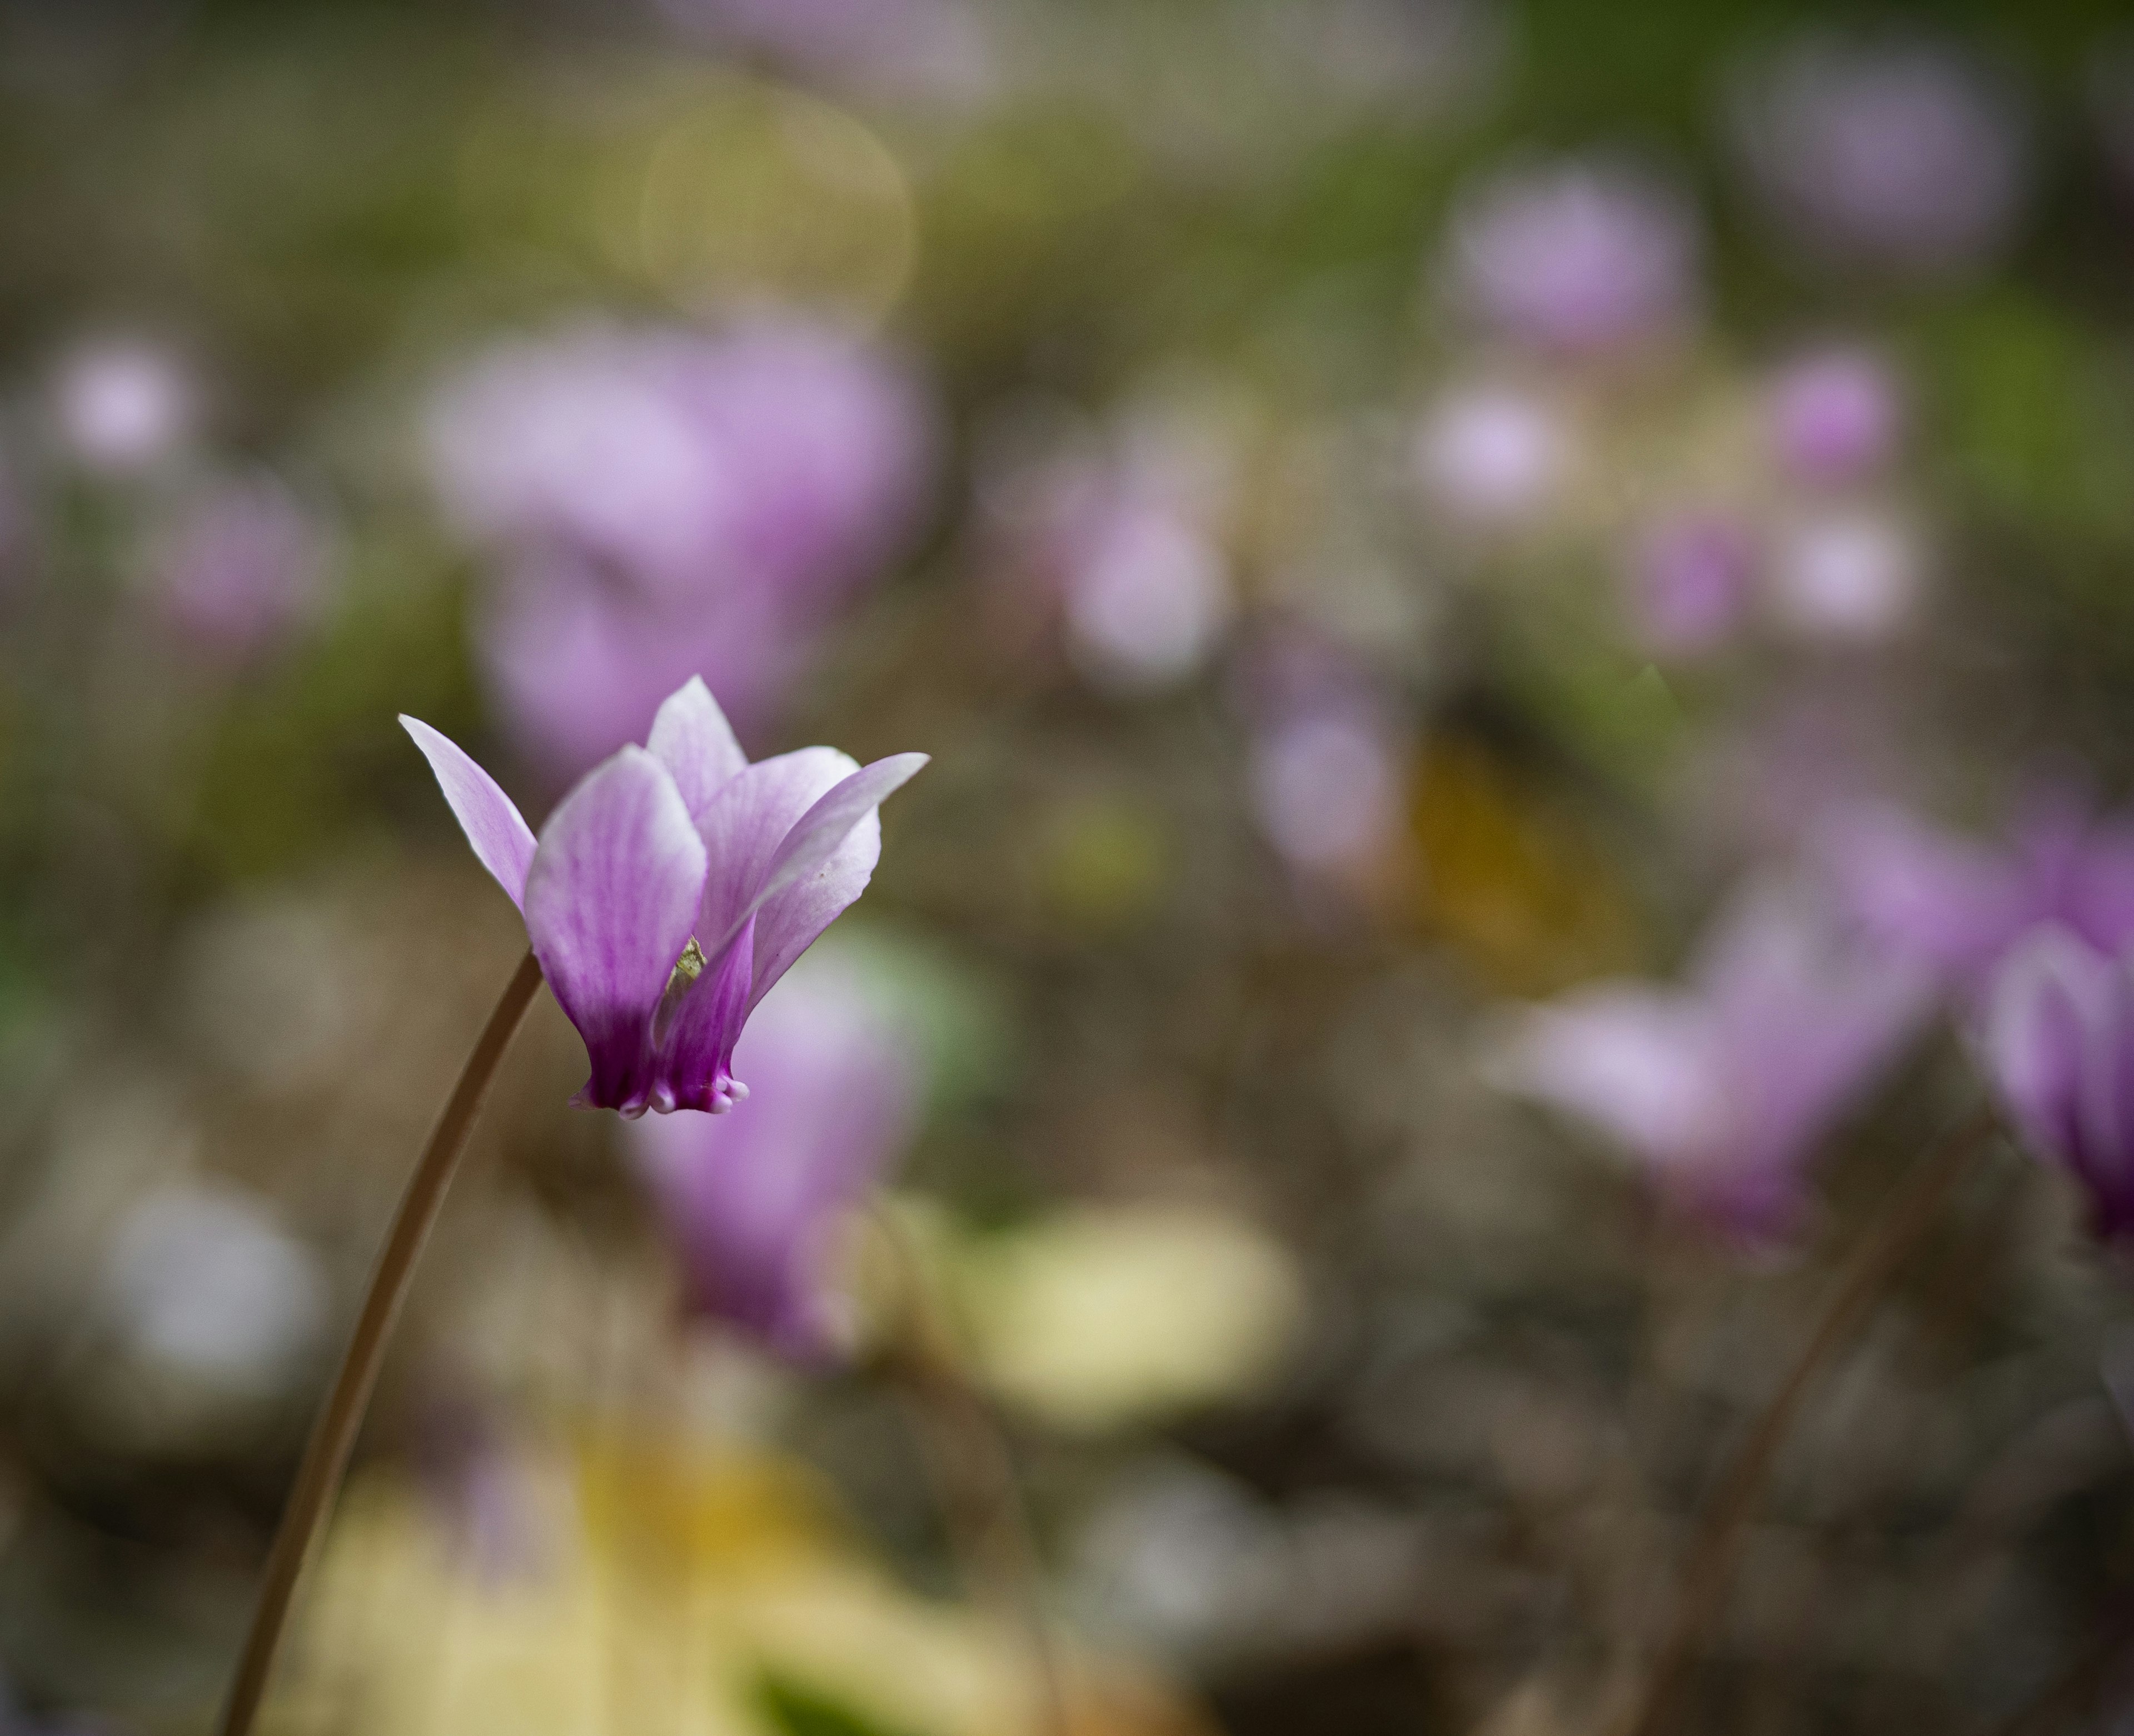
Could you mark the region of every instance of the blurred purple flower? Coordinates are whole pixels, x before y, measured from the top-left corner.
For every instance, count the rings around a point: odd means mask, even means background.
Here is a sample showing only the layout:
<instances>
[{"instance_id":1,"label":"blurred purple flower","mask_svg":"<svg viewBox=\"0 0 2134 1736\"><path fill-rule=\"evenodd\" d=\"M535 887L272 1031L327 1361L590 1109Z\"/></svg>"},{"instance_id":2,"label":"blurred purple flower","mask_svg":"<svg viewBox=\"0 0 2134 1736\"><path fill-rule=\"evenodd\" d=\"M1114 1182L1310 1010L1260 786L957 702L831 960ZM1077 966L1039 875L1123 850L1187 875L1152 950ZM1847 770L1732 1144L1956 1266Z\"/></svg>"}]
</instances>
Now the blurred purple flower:
<instances>
[{"instance_id":1,"label":"blurred purple flower","mask_svg":"<svg viewBox=\"0 0 2134 1736\"><path fill-rule=\"evenodd\" d=\"M1902 431L1904 409L1900 386L1887 363L1869 352L1849 347L1816 350L1794 359L1773 376L1768 388L1767 411L1772 448L1781 466L1798 480L1822 485L1857 481L1885 468L1895 456Z\"/></svg>"},{"instance_id":2,"label":"blurred purple flower","mask_svg":"<svg viewBox=\"0 0 2134 1736\"><path fill-rule=\"evenodd\" d=\"M1760 887L1729 909L1703 945L1684 990L1625 982L1586 988L1530 1014L1501 1071L1507 1084L1591 1122L1629 1150L1663 1191L1687 1209L1735 1235L1754 1240L1783 1234L1798 1216L1807 1169L1819 1141L1894 1057L1927 1006L1923 974L1840 943L1823 914L1789 890Z\"/></svg>"},{"instance_id":3,"label":"blurred purple flower","mask_svg":"<svg viewBox=\"0 0 2134 1736\"><path fill-rule=\"evenodd\" d=\"M63 360L54 387L53 409L60 437L77 460L94 469L118 472L140 469L163 456L191 432L196 410L195 383L173 356L149 343L132 340L109 340L84 346Z\"/></svg>"},{"instance_id":4,"label":"blurred purple flower","mask_svg":"<svg viewBox=\"0 0 2134 1736\"><path fill-rule=\"evenodd\" d=\"M2030 928L1991 978L1983 1045L1987 1068L2018 1129L2040 1155L2064 1165L2087 1192L2093 1227L2101 1237L2116 1241L2134 1232L2134 960L2098 951L2074 931L2055 922Z\"/></svg>"},{"instance_id":5,"label":"blurred purple flower","mask_svg":"<svg viewBox=\"0 0 2134 1736\"><path fill-rule=\"evenodd\" d=\"M1710 652L1726 642L1740 627L1750 602L1754 571L1755 547L1745 529L1732 519L1716 514L1692 512L1668 519L1649 529L1638 544L1632 566L1632 614L1640 639L1657 654L1682 656Z\"/></svg>"},{"instance_id":6,"label":"blurred purple flower","mask_svg":"<svg viewBox=\"0 0 2134 1736\"><path fill-rule=\"evenodd\" d=\"M881 356L833 330L792 323L762 323L722 335L590 327L502 347L448 387L433 406L429 430L435 475L448 509L466 535L500 558L503 581L476 619L482 662L509 723L553 772L571 774L642 731L678 670L702 669L744 728L760 728L853 592L877 574L912 520L929 463L931 422L912 381Z\"/></svg>"},{"instance_id":7,"label":"blurred purple flower","mask_svg":"<svg viewBox=\"0 0 2134 1736\"><path fill-rule=\"evenodd\" d=\"M861 769L839 751L816 746L750 764L703 682L693 678L659 706L645 748L626 745L579 782L548 817L538 841L495 782L444 735L412 717L400 720L427 758L476 855L524 913L531 945L555 997L587 1043L592 1075L574 1102L637 1117L647 1109L724 1112L748 1093L732 1073L733 1051L746 1018L775 982L865 888L881 852L877 805L927 762L925 755L896 755Z\"/></svg>"},{"instance_id":8,"label":"blurred purple flower","mask_svg":"<svg viewBox=\"0 0 2134 1736\"><path fill-rule=\"evenodd\" d=\"M1460 304L1491 328L1547 350L1592 353L1667 335L1690 323L1698 310L1701 240L1695 212L1676 190L1658 177L1624 163L1595 157L1501 172L1468 193L1451 219L1451 277Z\"/></svg>"},{"instance_id":9,"label":"blurred purple flower","mask_svg":"<svg viewBox=\"0 0 2134 1736\"><path fill-rule=\"evenodd\" d=\"M1869 644L1887 639L1902 629L1914 612L1924 579L1924 552L1912 527L1881 510L1865 507L1803 514L1779 532L1766 578L1772 611L1779 624L1799 636L1839 644Z\"/></svg>"},{"instance_id":10,"label":"blurred purple flower","mask_svg":"<svg viewBox=\"0 0 2134 1736\"><path fill-rule=\"evenodd\" d=\"M316 615L326 594L326 540L316 518L287 487L271 476L263 475L222 482L191 501L150 565L149 579L157 602L167 618L190 639L209 651L233 658L251 658L292 635Z\"/></svg>"},{"instance_id":11,"label":"blurred purple flower","mask_svg":"<svg viewBox=\"0 0 2134 1736\"><path fill-rule=\"evenodd\" d=\"M1948 273L1977 264L1996 251L2014 229L2024 191L2026 151L2021 121L2008 94L1974 65L1945 48L1919 42L1860 42L1818 36L1798 43L1748 80L1739 97L1738 129L1750 171L1774 213L1804 248L1832 261L1920 274Z\"/></svg>"},{"instance_id":12,"label":"blurred purple flower","mask_svg":"<svg viewBox=\"0 0 2134 1736\"><path fill-rule=\"evenodd\" d=\"M878 1182L910 1141L919 1100L919 1061L902 1034L870 1000L855 970L841 960L814 958L794 972L764 1001L736 1049L736 1063L750 1075L755 1092L743 1110L718 1122L683 1116L640 1122L632 1131L640 1165L682 1260L689 1304L697 1313L727 1321L794 1360L814 1360L834 1348L839 1333L824 1261L837 1221Z\"/></svg>"},{"instance_id":13,"label":"blurred purple flower","mask_svg":"<svg viewBox=\"0 0 2134 1736\"><path fill-rule=\"evenodd\" d=\"M1427 408L1413 438L1412 462L1417 476L1432 504L1455 519L1484 528L1507 528L1538 514L1562 485L1571 465L1572 433L1559 406L1538 394L1513 386L1485 384L1455 389Z\"/></svg>"},{"instance_id":14,"label":"blurred purple flower","mask_svg":"<svg viewBox=\"0 0 2134 1736\"><path fill-rule=\"evenodd\" d=\"M2021 808L2007 838L1992 844L1944 832L1886 804L1861 808L1838 817L1827 829L1823 850L1835 882L1854 918L1876 941L1928 966L1951 986L1973 994L2019 938L2041 924L2058 924L2101 952L2115 956L2134 942L2134 818L2095 818L2078 800L2055 793L2035 795Z\"/></svg>"}]
</instances>

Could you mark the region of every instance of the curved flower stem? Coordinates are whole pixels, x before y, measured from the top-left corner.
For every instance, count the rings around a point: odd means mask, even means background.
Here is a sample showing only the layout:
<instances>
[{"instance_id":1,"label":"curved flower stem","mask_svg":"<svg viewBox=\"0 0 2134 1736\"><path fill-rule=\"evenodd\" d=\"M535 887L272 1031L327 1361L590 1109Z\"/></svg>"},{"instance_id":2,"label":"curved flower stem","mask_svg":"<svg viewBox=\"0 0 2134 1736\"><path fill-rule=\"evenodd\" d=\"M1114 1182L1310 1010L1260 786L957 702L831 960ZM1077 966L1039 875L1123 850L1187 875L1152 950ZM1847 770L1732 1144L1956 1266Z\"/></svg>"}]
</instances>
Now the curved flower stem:
<instances>
[{"instance_id":1,"label":"curved flower stem","mask_svg":"<svg viewBox=\"0 0 2134 1736\"><path fill-rule=\"evenodd\" d=\"M414 1264L432 1227L504 1054L543 981L542 968L529 951L509 981L465 1065L400 1201L338 1373L310 1437L268 1557L264 1579L220 1725L220 1736L248 1736L264 1694L292 1596L312 1542L341 1483L360 1426L379 1376L388 1338L407 1295Z\"/></svg>"},{"instance_id":2,"label":"curved flower stem","mask_svg":"<svg viewBox=\"0 0 2134 1736\"><path fill-rule=\"evenodd\" d=\"M1683 1577L1673 1618L1643 1692L1619 1729L1623 1736L1655 1736L1666 1727L1691 1662L1720 1613L1745 1531L1778 1454L1816 1377L1864 1322L1885 1285L1931 1227L1938 1207L1996 1122L1990 1108L1981 1108L1946 1136L1894 1192L1875 1224L1847 1264L1820 1322L1759 1419L1704 1516Z\"/></svg>"},{"instance_id":3,"label":"curved flower stem","mask_svg":"<svg viewBox=\"0 0 2134 1736\"><path fill-rule=\"evenodd\" d=\"M944 1516L965 1579L974 1594L987 1587L1022 1632L1040 1695L1040 1729L1048 1736L1069 1736L1072 1729L1065 1683L1037 1590L1038 1560L1007 1432L989 1403L965 1376L950 1338L953 1328L929 1294L921 1265L902 1227L885 1210L874 1215L896 1257L903 1300L895 1337L882 1353L885 1367L906 1386L927 1438Z\"/></svg>"}]
</instances>

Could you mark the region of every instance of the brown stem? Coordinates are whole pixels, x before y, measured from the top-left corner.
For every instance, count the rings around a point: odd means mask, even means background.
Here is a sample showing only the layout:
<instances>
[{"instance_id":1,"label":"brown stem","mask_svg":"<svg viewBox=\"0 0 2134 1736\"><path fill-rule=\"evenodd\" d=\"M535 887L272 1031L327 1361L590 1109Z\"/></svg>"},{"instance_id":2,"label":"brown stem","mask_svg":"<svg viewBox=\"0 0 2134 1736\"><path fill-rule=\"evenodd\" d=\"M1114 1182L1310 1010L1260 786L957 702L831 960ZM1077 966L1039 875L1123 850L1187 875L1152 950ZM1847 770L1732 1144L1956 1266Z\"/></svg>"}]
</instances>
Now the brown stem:
<instances>
[{"instance_id":1,"label":"brown stem","mask_svg":"<svg viewBox=\"0 0 2134 1736\"><path fill-rule=\"evenodd\" d=\"M914 1399L938 1482L944 1514L960 1565L974 1594L985 1587L1022 1631L1040 1693L1045 1736L1069 1736L1071 1729L1065 1683L1038 1593L1038 1560L1007 1433L988 1402L964 1375L951 1339L952 1327L929 1295L921 1265L901 1227L884 1211L876 1215L898 1264L903 1300L895 1339L884 1353L884 1365L903 1382Z\"/></svg>"},{"instance_id":2,"label":"brown stem","mask_svg":"<svg viewBox=\"0 0 2134 1736\"><path fill-rule=\"evenodd\" d=\"M1819 1324L1759 1419L1705 1513L1683 1576L1674 1617L1641 1695L1620 1728L1623 1736L1656 1736L1665 1727L1694 1656L1724 1608L1724 1597L1750 1521L1781 1447L1815 1378L1865 1320L1882 1289L1931 1226L1936 1209L1995 1123L1990 1110L1980 1110L1942 1140L1900 1185L1847 1265Z\"/></svg>"},{"instance_id":3,"label":"brown stem","mask_svg":"<svg viewBox=\"0 0 2134 1736\"><path fill-rule=\"evenodd\" d=\"M295 1589L315 1536L342 1481L358 1430L378 1378L385 1345L408 1290L413 1271L504 1054L543 981L542 969L529 951L511 977L463 1068L400 1201L337 1375L310 1437L268 1560L264 1578L219 1729L221 1736L248 1736L263 1696Z\"/></svg>"}]
</instances>

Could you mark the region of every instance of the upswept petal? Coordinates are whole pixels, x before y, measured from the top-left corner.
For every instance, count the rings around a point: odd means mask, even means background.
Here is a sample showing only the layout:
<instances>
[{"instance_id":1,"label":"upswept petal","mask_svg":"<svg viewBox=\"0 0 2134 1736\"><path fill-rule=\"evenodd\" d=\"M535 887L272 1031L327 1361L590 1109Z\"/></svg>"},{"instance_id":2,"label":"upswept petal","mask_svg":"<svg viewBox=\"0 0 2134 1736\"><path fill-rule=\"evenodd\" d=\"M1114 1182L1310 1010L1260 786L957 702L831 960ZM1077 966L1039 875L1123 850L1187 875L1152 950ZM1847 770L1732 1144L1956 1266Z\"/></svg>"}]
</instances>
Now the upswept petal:
<instances>
[{"instance_id":1,"label":"upswept petal","mask_svg":"<svg viewBox=\"0 0 2134 1736\"><path fill-rule=\"evenodd\" d=\"M398 721L427 760L442 793L477 857L519 908L524 910L529 868L537 848L534 836L514 803L491 777L449 738L422 721L403 713Z\"/></svg>"},{"instance_id":2,"label":"upswept petal","mask_svg":"<svg viewBox=\"0 0 2134 1736\"><path fill-rule=\"evenodd\" d=\"M853 832L883 801L929 763L927 755L914 753L889 756L855 771L833 786L802 813L779 842L723 929L714 928L722 949L745 920L774 897L816 873L828 862ZM733 882L722 890L731 896Z\"/></svg>"},{"instance_id":3,"label":"upswept petal","mask_svg":"<svg viewBox=\"0 0 2134 1736\"><path fill-rule=\"evenodd\" d=\"M580 1101L631 1114L642 1112L657 1082L652 1042L653 1023L675 965L689 940L706 875L706 853L671 775L649 751L626 746L581 781L547 821L527 875L524 909L532 946L556 997L586 1041L592 1071Z\"/></svg>"},{"instance_id":4,"label":"upswept petal","mask_svg":"<svg viewBox=\"0 0 2134 1736\"><path fill-rule=\"evenodd\" d=\"M671 774L693 821L717 792L749 764L722 709L700 676L693 676L659 706L645 745Z\"/></svg>"},{"instance_id":5,"label":"upswept petal","mask_svg":"<svg viewBox=\"0 0 2134 1736\"><path fill-rule=\"evenodd\" d=\"M870 811L855 825L828 860L815 870L765 899L754 918L752 984L748 1005L751 1010L791 966L866 889L881 854L881 827L878 813Z\"/></svg>"},{"instance_id":6,"label":"upswept petal","mask_svg":"<svg viewBox=\"0 0 2134 1736\"><path fill-rule=\"evenodd\" d=\"M818 745L782 755L752 764L729 781L695 817L696 827L707 850L709 865L697 933L707 956L715 955L746 915L787 835L821 797L859 769L857 762L839 750Z\"/></svg>"}]
</instances>

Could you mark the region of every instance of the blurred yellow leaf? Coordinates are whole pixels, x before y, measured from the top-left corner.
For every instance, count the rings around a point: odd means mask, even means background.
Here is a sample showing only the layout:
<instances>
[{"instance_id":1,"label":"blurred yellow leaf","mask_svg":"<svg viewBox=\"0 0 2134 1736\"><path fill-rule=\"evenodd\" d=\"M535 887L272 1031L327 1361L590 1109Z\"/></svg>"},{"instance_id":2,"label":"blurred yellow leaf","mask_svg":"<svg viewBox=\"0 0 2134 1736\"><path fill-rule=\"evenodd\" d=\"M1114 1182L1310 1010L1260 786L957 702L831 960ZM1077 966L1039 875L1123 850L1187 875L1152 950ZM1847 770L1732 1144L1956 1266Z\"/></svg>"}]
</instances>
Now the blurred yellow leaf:
<instances>
[{"instance_id":1,"label":"blurred yellow leaf","mask_svg":"<svg viewBox=\"0 0 2134 1736\"><path fill-rule=\"evenodd\" d=\"M1301 1308L1301 1283L1287 1254L1267 1236L1237 1218L1204 1208L1165 1205L1082 1208L1059 1213L1030 1227L969 1243L954 1256L953 1292L980 1372L1005 1398L1049 1423L1100 1431L1243 1395L1270 1372L1296 1328Z\"/></svg>"},{"instance_id":2,"label":"blurred yellow leaf","mask_svg":"<svg viewBox=\"0 0 2134 1736\"><path fill-rule=\"evenodd\" d=\"M1493 990L1520 995L1545 994L1584 979L1632 968L1639 957L1637 921L1629 896L1595 839L1475 743L1440 739L1422 755L1413 788L1411 820L1421 859L1417 914L1425 927L1444 936L1468 957Z\"/></svg>"}]
</instances>

